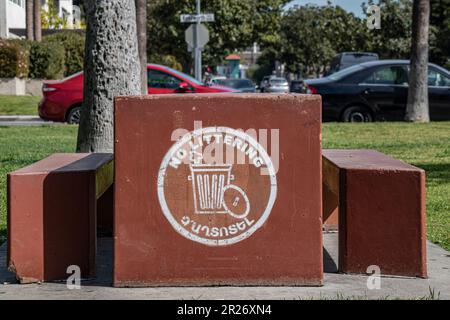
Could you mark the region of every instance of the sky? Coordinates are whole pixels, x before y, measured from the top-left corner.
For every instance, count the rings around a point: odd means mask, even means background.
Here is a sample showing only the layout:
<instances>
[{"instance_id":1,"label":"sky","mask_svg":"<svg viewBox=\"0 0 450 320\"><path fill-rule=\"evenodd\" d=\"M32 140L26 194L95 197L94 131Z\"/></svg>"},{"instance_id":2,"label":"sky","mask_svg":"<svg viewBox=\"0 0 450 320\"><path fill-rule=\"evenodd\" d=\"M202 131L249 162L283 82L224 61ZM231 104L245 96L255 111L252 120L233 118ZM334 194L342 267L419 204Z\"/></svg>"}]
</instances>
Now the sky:
<instances>
[{"instance_id":1,"label":"sky","mask_svg":"<svg viewBox=\"0 0 450 320\"><path fill-rule=\"evenodd\" d=\"M333 0L331 1L333 5L337 5L343 8L347 11L352 12L356 15L360 17L363 15L362 9L361 8L361 4L364 2L368 2L364 0ZM325 5L327 2L327 0L295 0L290 2L287 6L287 9L288 8L294 5L304 5L309 3L312 4L321 5Z\"/></svg>"}]
</instances>

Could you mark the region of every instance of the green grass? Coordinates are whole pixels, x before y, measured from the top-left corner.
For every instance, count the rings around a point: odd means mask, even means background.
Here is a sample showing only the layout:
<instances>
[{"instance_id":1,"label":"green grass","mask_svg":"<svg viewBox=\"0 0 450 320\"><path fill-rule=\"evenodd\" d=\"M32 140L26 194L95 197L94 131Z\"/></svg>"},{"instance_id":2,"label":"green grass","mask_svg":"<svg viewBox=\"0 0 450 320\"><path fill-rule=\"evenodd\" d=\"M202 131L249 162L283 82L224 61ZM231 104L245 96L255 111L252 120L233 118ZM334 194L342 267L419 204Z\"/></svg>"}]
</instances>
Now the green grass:
<instances>
[{"instance_id":1,"label":"green grass","mask_svg":"<svg viewBox=\"0 0 450 320\"><path fill-rule=\"evenodd\" d=\"M32 126L28 127L4 127L0 126L0 243L2 243L6 236L6 174L10 172L39 160L55 152L74 152L76 142L77 126L62 125L64 126L40 126L36 127Z\"/></svg>"},{"instance_id":2,"label":"green grass","mask_svg":"<svg viewBox=\"0 0 450 320\"><path fill-rule=\"evenodd\" d=\"M37 108L40 97L32 96L16 96L0 95L0 115L37 115Z\"/></svg>"},{"instance_id":3,"label":"green grass","mask_svg":"<svg viewBox=\"0 0 450 320\"><path fill-rule=\"evenodd\" d=\"M426 170L427 190L427 227L428 239L450 251L450 122L435 122L428 124L392 123L356 124L325 124L323 130L323 148L340 148L344 149L355 148L361 148L374 149Z\"/></svg>"},{"instance_id":4,"label":"green grass","mask_svg":"<svg viewBox=\"0 0 450 320\"><path fill-rule=\"evenodd\" d=\"M343 124L331 123L323 125L323 148L362 148L375 149L422 168L427 171L427 209L428 239L450 251L450 122L437 122L428 124L388 123L360 124ZM0 127L0 244L6 235L6 177L7 173L41 159L54 152L73 152L75 148L77 127L64 125L63 126L23 127Z\"/></svg>"}]
</instances>

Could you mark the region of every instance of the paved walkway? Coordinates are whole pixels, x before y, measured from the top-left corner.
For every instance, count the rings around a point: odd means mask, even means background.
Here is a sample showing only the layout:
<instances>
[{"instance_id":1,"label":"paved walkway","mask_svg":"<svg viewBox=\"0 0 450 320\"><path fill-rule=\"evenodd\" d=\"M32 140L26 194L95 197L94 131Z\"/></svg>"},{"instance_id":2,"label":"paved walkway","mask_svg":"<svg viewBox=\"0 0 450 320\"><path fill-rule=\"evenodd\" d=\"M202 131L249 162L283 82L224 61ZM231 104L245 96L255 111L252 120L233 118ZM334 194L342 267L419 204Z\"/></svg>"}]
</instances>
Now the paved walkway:
<instances>
[{"instance_id":1,"label":"paved walkway","mask_svg":"<svg viewBox=\"0 0 450 320\"><path fill-rule=\"evenodd\" d=\"M324 234L324 242L325 274L323 287L192 287L176 288L172 287L154 288L111 288L112 259L111 261L112 242L110 238L99 238L98 271L98 277L93 281L83 281L81 290L68 290L65 283L52 283L21 285L15 283L14 276L6 270L4 262L6 258L6 245L0 246L0 299L163 299L299 299L348 297L353 298L418 298L430 295L430 287L436 298L439 294L441 299L450 299L450 253L433 244L427 243L429 279L419 279L382 277L380 290L367 290L367 276L359 275L346 275L336 273L337 234Z\"/></svg>"},{"instance_id":2,"label":"paved walkway","mask_svg":"<svg viewBox=\"0 0 450 320\"><path fill-rule=\"evenodd\" d=\"M42 120L39 116L25 115L0 115L0 126L27 126L44 125L48 125L61 124L59 123L54 123L56 122Z\"/></svg>"}]
</instances>

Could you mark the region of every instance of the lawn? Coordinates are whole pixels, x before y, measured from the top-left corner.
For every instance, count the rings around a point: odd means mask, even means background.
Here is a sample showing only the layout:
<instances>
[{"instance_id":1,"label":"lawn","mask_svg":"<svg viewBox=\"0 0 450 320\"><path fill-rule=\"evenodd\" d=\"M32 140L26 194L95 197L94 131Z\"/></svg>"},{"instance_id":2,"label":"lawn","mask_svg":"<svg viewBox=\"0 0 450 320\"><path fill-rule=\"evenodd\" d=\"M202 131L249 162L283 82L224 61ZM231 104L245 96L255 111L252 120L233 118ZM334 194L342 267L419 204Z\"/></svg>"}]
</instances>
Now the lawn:
<instances>
[{"instance_id":1,"label":"lawn","mask_svg":"<svg viewBox=\"0 0 450 320\"><path fill-rule=\"evenodd\" d=\"M38 102L42 98L34 96L16 96L0 95L0 115L37 115L37 110Z\"/></svg>"},{"instance_id":2,"label":"lawn","mask_svg":"<svg viewBox=\"0 0 450 320\"><path fill-rule=\"evenodd\" d=\"M450 251L450 122L438 122L429 124L390 123L358 124L340 124L332 123L324 124L323 131L323 148L366 148L375 149L427 170L427 194L428 238ZM62 126L23 127L0 127L0 243L4 240L6 233L6 174L9 172L38 160L54 152L72 152L75 148L77 127L64 125Z\"/></svg>"}]
</instances>

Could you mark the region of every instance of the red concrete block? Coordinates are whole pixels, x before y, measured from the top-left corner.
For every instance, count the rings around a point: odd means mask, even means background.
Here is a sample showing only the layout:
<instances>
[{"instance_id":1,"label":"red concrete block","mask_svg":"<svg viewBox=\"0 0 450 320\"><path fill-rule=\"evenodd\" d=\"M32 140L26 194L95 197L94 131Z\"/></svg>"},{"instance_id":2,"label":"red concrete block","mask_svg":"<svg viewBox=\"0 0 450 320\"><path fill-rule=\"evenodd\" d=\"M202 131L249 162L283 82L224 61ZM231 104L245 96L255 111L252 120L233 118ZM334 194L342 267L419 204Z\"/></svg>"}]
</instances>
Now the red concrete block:
<instances>
[{"instance_id":1,"label":"red concrete block","mask_svg":"<svg viewBox=\"0 0 450 320\"><path fill-rule=\"evenodd\" d=\"M114 198L113 200L114 190L113 185L111 185L97 201L97 230L104 234L111 236L113 229L113 214L114 208L113 209Z\"/></svg>"},{"instance_id":2,"label":"red concrete block","mask_svg":"<svg viewBox=\"0 0 450 320\"><path fill-rule=\"evenodd\" d=\"M338 196L330 190L327 184L323 183L322 187L323 193L322 205L323 207L323 219L324 231L328 232L331 231L338 231Z\"/></svg>"},{"instance_id":3,"label":"red concrete block","mask_svg":"<svg viewBox=\"0 0 450 320\"><path fill-rule=\"evenodd\" d=\"M83 277L92 277L95 273L96 235L96 201L112 183L112 154L55 154L45 159L26 167L8 174L8 268L15 273L19 281L23 283L64 279L68 277L66 270L69 265L79 265Z\"/></svg>"},{"instance_id":4,"label":"red concrete block","mask_svg":"<svg viewBox=\"0 0 450 320\"><path fill-rule=\"evenodd\" d=\"M115 203L114 286L205 285L318 285L322 284L321 157L321 101L319 96L297 95L193 94L189 95L159 95L144 97L118 97L115 102Z\"/></svg>"},{"instance_id":5,"label":"red concrete block","mask_svg":"<svg viewBox=\"0 0 450 320\"><path fill-rule=\"evenodd\" d=\"M426 253L425 172L421 169L392 158L376 151L368 150L323 150L323 166L324 182L333 193L337 196L339 204L339 270L348 273L366 273L368 267L372 265L380 266L381 274L420 277L426 277Z\"/></svg>"}]
</instances>

